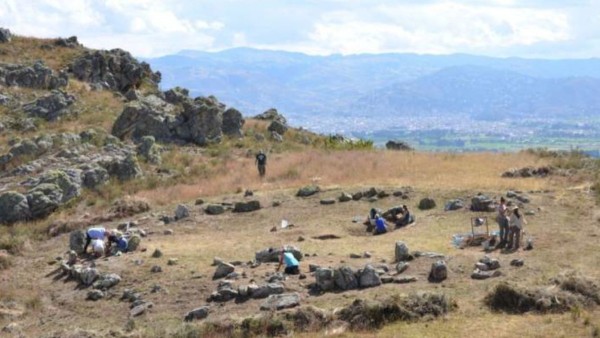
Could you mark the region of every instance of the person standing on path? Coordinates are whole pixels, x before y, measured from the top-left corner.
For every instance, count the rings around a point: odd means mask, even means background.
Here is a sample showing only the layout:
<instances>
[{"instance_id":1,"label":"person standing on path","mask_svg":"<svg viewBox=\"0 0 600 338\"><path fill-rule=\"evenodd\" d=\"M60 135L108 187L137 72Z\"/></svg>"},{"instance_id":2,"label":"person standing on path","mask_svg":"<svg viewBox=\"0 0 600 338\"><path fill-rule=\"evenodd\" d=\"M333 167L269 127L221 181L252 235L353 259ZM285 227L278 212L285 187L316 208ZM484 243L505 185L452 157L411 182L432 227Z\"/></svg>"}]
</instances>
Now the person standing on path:
<instances>
[{"instance_id":1,"label":"person standing on path","mask_svg":"<svg viewBox=\"0 0 600 338\"><path fill-rule=\"evenodd\" d=\"M267 158L266 154L264 154L263 150L260 150L256 156L255 164L256 162L258 169L258 170L260 177L264 177L266 172L266 164Z\"/></svg>"},{"instance_id":2,"label":"person standing on path","mask_svg":"<svg viewBox=\"0 0 600 338\"><path fill-rule=\"evenodd\" d=\"M508 242L509 230L509 217L505 198L501 196L500 203L497 209L498 213L497 217L497 221L499 225L499 234L500 240L497 247L500 248L504 248Z\"/></svg>"}]
</instances>

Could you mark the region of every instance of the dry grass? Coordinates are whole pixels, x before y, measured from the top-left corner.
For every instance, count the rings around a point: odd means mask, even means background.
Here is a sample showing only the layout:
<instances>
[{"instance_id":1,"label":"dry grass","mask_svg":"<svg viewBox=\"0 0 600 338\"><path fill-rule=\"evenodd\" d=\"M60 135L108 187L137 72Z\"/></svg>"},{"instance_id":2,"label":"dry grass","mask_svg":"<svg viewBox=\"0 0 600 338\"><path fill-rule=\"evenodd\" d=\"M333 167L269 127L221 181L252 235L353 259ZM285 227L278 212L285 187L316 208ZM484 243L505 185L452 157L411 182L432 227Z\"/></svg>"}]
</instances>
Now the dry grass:
<instances>
[{"instance_id":1,"label":"dry grass","mask_svg":"<svg viewBox=\"0 0 600 338\"><path fill-rule=\"evenodd\" d=\"M545 183L541 179L501 179L500 174L508 168L543 164L544 162L527 153L509 154L481 153L469 154L426 153L381 151L327 151L313 150L270 155L268 162L266 179L262 180L257 175L253 157L233 157L220 162L208 177L188 177L186 183L158 189L138 192L138 195L158 204L163 204L193 199L199 196L208 196L234 192L244 188L263 190L296 188L313 182L323 187L348 186L368 184L398 186L410 185L425 189L453 189L474 190L509 189L519 186L521 190L539 190ZM191 159L190 168L205 160L201 156Z\"/></svg>"},{"instance_id":2,"label":"dry grass","mask_svg":"<svg viewBox=\"0 0 600 338\"><path fill-rule=\"evenodd\" d=\"M47 66L57 71L64 68L76 57L84 52L85 48L81 47L74 48L54 47L54 39L44 39L15 36L10 43L5 43L0 45L0 62L8 63L32 64L38 60L43 60ZM50 51L42 48L42 45L49 45L53 47Z\"/></svg>"}]
</instances>

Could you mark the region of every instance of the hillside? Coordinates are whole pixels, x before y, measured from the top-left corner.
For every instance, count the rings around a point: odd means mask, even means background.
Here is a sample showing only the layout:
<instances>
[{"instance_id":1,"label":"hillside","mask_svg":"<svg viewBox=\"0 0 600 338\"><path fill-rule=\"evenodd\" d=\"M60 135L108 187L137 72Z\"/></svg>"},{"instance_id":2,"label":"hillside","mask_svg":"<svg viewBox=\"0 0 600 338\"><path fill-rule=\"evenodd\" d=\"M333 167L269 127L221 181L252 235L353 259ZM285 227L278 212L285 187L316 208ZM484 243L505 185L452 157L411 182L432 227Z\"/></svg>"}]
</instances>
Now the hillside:
<instances>
[{"instance_id":1,"label":"hillside","mask_svg":"<svg viewBox=\"0 0 600 338\"><path fill-rule=\"evenodd\" d=\"M600 295L597 242L600 231L598 162L576 152L528 151L508 153L435 153L375 149L371 141L321 135L296 127L274 108L253 117L215 92L197 96L184 87L160 90L166 76L122 50L95 51L78 44L77 38L47 39L0 35L0 104L0 335L10 337L248 337L260 336L421 337L511 336L542 337L598 336L600 332ZM454 245L459 235L466 238L475 222L485 222L495 232L494 209L502 195L527 217L522 247L517 250L487 249L472 241ZM120 230L129 241L131 251L97 258L82 252L86 229L95 225ZM371 207L389 211L406 204L417 222L376 237L365 231L364 220ZM300 261L300 276L276 273L278 249L287 245ZM265 178L257 176L255 153L263 149L268 157ZM532 250L523 250L529 240Z\"/></svg>"}]
</instances>

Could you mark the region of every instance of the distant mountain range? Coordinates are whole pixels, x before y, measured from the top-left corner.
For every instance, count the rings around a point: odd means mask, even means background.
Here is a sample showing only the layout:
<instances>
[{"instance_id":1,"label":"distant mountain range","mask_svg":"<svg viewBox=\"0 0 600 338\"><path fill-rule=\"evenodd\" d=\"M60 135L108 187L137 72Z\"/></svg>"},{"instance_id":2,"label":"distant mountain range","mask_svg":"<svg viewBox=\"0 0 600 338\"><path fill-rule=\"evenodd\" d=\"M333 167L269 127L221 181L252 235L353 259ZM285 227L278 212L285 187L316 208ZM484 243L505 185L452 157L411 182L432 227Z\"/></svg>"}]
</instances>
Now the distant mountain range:
<instances>
[{"instance_id":1,"label":"distant mountain range","mask_svg":"<svg viewBox=\"0 0 600 338\"><path fill-rule=\"evenodd\" d=\"M163 74L162 89L178 86L188 87L193 95L214 95L227 104L236 107L245 115L254 115L274 106L292 121L302 122L307 119L327 118L339 116L396 117L432 116L449 117L456 114L476 119L501 120L506 118L581 117L599 113L600 105L600 59L562 60L549 60L510 58L496 58L466 55L431 55L397 54L312 56L296 53L239 48L218 52L183 51L177 54L145 60Z\"/></svg>"}]
</instances>

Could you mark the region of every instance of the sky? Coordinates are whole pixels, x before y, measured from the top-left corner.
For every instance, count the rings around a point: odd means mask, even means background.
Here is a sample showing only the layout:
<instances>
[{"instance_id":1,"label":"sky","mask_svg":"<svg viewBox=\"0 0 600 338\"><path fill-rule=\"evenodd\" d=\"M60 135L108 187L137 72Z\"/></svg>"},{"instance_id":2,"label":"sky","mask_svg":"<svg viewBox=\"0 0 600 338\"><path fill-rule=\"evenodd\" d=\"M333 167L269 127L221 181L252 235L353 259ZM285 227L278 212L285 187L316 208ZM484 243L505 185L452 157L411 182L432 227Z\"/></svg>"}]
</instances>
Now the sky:
<instances>
[{"instance_id":1,"label":"sky","mask_svg":"<svg viewBox=\"0 0 600 338\"><path fill-rule=\"evenodd\" d=\"M464 53L499 57L560 58L583 58L600 57L600 0L354 0L103 0L0 0L0 27L8 28L17 35L41 37L65 37L76 35L85 46L100 49L122 48L139 57L154 57L176 53L184 49L214 51L237 47L248 47L301 52L314 55L376 53L404 53L437 54Z\"/></svg>"}]
</instances>

